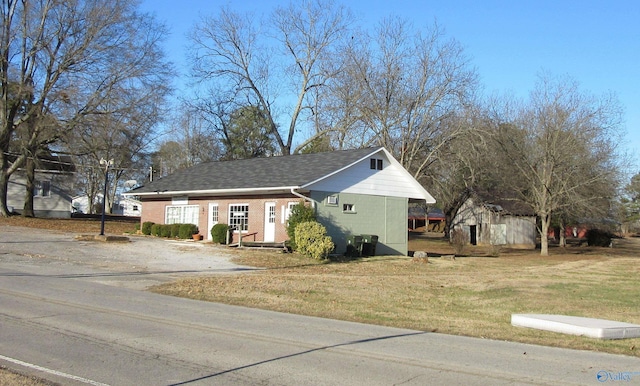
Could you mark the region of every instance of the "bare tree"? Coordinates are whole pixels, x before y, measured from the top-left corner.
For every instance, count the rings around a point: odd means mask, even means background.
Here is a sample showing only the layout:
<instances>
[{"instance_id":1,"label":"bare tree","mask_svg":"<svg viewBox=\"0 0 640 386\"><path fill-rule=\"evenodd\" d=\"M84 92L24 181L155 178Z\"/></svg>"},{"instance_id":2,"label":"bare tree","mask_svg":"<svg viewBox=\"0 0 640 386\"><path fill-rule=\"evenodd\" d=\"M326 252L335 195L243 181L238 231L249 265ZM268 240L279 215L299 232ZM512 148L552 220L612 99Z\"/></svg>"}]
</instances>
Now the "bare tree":
<instances>
[{"instance_id":1,"label":"bare tree","mask_svg":"<svg viewBox=\"0 0 640 386\"><path fill-rule=\"evenodd\" d=\"M639 229L640 221L640 172L631 177L630 182L625 185L624 191L620 199L618 211L619 213L619 217L623 224L623 232L626 233L633 231L637 231Z\"/></svg>"},{"instance_id":2,"label":"bare tree","mask_svg":"<svg viewBox=\"0 0 640 386\"><path fill-rule=\"evenodd\" d=\"M0 38L0 215L8 215L6 206L7 184L10 175L24 164L30 152L25 150L11 165L5 157L17 128L27 122L32 122L29 146L32 150L40 145L53 143L80 127L93 115L107 116L116 112L122 114L125 109L132 111L150 103L140 91L144 89L147 97L165 89L167 82L167 72L158 43L165 34L151 16L137 13L135 0L64 0L60 1L4 0L0 9L2 24ZM42 116L56 120L58 129L45 136ZM126 106L113 102L116 96L130 104Z\"/></svg>"},{"instance_id":3,"label":"bare tree","mask_svg":"<svg viewBox=\"0 0 640 386\"><path fill-rule=\"evenodd\" d=\"M601 209L614 196L618 183L619 159L617 150L620 134L620 111L617 101L610 96L596 98L580 91L576 82L569 79L555 79L543 74L528 103L524 104L515 122L498 125L494 138L499 149L492 154L498 155L497 164L504 166L502 183L518 196L519 200L531 206L539 218L538 230L541 238L541 255L548 255L548 244L547 235L553 215L583 209L582 213L588 210Z\"/></svg>"},{"instance_id":4,"label":"bare tree","mask_svg":"<svg viewBox=\"0 0 640 386\"><path fill-rule=\"evenodd\" d=\"M456 119L458 125L475 128L471 130L461 130L439 150L437 158L431 163L428 171L425 175L423 182L437 199L437 205L442 209L445 216L445 238L449 238L450 232L455 225L453 220L465 201L473 196L474 192L485 192L494 190L498 187L493 176L494 166L492 157L488 156L490 147L485 134L490 125L486 117L474 110L470 110L465 114Z\"/></svg>"},{"instance_id":5,"label":"bare tree","mask_svg":"<svg viewBox=\"0 0 640 386\"><path fill-rule=\"evenodd\" d=\"M263 112L268 123L268 130L275 139L282 154L290 154L293 150L294 138L305 115L313 104L310 100L313 90L324 87L335 75L323 63L331 58L337 44L343 37L350 19L348 12L342 7L334 5L333 1L306 0L284 7L278 7L265 24L259 25L253 15L235 13L228 9L222 9L216 17L204 19L194 30L192 37L194 48L194 76L199 82L212 81L218 86L214 89L227 90L231 95L227 102L233 105L230 110L249 105L254 106Z\"/></svg>"},{"instance_id":6,"label":"bare tree","mask_svg":"<svg viewBox=\"0 0 640 386\"><path fill-rule=\"evenodd\" d=\"M382 21L372 37L363 32L353 37L343 56L343 72L333 83L322 113L330 120L326 125L334 125L334 137L337 141L337 147L358 147L381 145L388 149L414 176L424 182L434 161L443 155L450 142L474 127L461 124L459 117L474 103L474 97L477 86L477 75L465 56L462 48L455 40L447 38L437 24L423 30L417 30L408 21L398 18L389 18Z\"/></svg>"},{"instance_id":7,"label":"bare tree","mask_svg":"<svg viewBox=\"0 0 640 386\"><path fill-rule=\"evenodd\" d=\"M203 101L185 101L176 110L176 115L169 123L169 129L163 134L156 150L151 156L153 172L160 177L197 164L220 159L223 151L219 134L219 127L215 114L205 113L210 107Z\"/></svg>"}]
</instances>

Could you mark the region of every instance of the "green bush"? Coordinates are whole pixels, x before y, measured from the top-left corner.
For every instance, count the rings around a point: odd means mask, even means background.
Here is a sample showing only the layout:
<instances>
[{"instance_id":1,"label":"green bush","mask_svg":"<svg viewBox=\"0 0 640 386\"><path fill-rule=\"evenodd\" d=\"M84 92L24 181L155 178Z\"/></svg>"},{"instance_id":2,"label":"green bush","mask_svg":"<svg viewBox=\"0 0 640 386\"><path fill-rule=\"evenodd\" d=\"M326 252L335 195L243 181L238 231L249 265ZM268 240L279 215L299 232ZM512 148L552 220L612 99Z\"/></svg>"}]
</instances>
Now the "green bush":
<instances>
[{"instance_id":1,"label":"green bush","mask_svg":"<svg viewBox=\"0 0 640 386\"><path fill-rule=\"evenodd\" d=\"M198 233L198 227L194 224L180 224L179 229L179 238L184 239L188 239L192 238L192 235Z\"/></svg>"},{"instance_id":2,"label":"green bush","mask_svg":"<svg viewBox=\"0 0 640 386\"><path fill-rule=\"evenodd\" d=\"M293 250L297 250L296 239L295 232L298 225L302 223L309 222L315 222L316 218L315 212L314 208L305 205L305 202L301 200L299 203L291 208L291 212L287 221L287 233L289 237L290 245Z\"/></svg>"},{"instance_id":3,"label":"green bush","mask_svg":"<svg viewBox=\"0 0 640 386\"><path fill-rule=\"evenodd\" d=\"M171 225L163 224L160 228L160 236L168 238L171 237Z\"/></svg>"},{"instance_id":4,"label":"green bush","mask_svg":"<svg viewBox=\"0 0 640 386\"><path fill-rule=\"evenodd\" d=\"M142 233L145 235L151 235L152 233L152 227L154 224L154 222L147 221L149 222L144 222L142 225Z\"/></svg>"},{"instance_id":5,"label":"green bush","mask_svg":"<svg viewBox=\"0 0 640 386\"><path fill-rule=\"evenodd\" d=\"M229 226L226 224L219 223L219 224L214 225L211 230L212 242L215 243L222 244L226 244L227 240L227 235L229 231Z\"/></svg>"},{"instance_id":6,"label":"green bush","mask_svg":"<svg viewBox=\"0 0 640 386\"><path fill-rule=\"evenodd\" d=\"M151 229L151 235L156 236L160 236L161 233L160 228L161 230L161 224L152 224Z\"/></svg>"},{"instance_id":7,"label":"green bush","mask_svg":"<svg viewBox=\"0 0 640 386\"><path fill-rule=\"evenodd\" d=\"M179 237L179 232L181 225L182 224L171 224L170 226L169 224L170 232L170 236L171 238L175 238Z\"/></svg>"},{"instance_id":8,"label":"green bush","mask_svg":"<svg viewBox=\"0 0 640 386\"><path fill-rule=\"evenodd\" d=\"M326 259L335 246L330 237L326 235L326 228L318 222L312 221L309 221L298 224L295 230L295 239L298 252L304 255L318 260L322 259Z\"/></svg>"}]
</instances>

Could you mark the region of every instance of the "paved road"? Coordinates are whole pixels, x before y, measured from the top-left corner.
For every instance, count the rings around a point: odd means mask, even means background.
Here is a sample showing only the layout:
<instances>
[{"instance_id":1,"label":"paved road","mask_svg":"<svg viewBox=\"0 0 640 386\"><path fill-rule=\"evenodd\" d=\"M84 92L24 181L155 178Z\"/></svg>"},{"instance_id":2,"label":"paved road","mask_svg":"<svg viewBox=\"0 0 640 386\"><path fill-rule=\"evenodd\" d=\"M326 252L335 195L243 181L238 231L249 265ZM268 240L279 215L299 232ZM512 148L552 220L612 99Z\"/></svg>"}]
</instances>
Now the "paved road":
<instances>
[{"instance_id":1,"label":"paved road","mask_svg":"<svg viewBox=\"0 0 640 386\"><path fill-rule=\"evenodd\" d=\"M0 227L0 364L39 375L66 385L176 385L235 384L294 385L307 384L378 385L470 384L479 385L548 384L601 384L597 377L630 377L626 384L640 384L640 361L636 358L453 336L291 315L162 296L139 290L143 285L165 281L180 275L237 271L245 268L233 266L224 255L212 256L213 249L199 249L143 239L119 246L74 241L71 236L45 232L26 234ZM186 270L175 269L174 262L158 263L172 254L191 264ZM146 254L159 256L152 265L144 256L128 249L144 247Z\"/></svg>"}]
</instances>

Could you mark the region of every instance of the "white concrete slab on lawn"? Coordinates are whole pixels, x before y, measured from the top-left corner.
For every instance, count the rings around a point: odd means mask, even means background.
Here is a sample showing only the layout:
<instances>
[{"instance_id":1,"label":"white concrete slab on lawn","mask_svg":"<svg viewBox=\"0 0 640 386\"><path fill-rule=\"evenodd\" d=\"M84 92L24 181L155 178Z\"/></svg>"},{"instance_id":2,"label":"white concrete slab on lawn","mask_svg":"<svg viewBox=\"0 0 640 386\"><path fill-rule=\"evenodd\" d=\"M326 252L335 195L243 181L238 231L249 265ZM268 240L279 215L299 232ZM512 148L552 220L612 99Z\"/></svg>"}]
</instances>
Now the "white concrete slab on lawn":
<instances>
[{"instance_id":1,"label":"white concrete slab on lawn","mask_svg":"<svg viewBox=\"0 0 640 386\"><path fill-rule=\"evenodd\" d=\"M561 315L541 314L512 314L510 323L514 326L533 328L543 330L602 339L623 339L640 337L640 325L601 319Z\"/></svg>"}]
</instances>

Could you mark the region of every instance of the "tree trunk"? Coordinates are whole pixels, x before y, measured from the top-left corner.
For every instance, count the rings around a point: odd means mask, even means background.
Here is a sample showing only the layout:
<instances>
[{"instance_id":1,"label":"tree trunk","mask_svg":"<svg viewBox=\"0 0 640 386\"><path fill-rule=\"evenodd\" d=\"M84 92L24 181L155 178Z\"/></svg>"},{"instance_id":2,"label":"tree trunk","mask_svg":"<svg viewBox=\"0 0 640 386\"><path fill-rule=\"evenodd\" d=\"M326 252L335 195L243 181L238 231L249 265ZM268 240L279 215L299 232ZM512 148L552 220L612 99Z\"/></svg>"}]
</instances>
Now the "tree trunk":
<instances>
[{"instance_id":1,"label":"tree trunk","mask_svg":"<svg viewBox=\"0 0 640 386\"><path fill-rule=\"evenodd\" d=\"M35 176L35 160L31 158L27 158L25 167L26 171L26 180L24 202L22 217L35 217L34 210L34 198Z\"/></svg>"},{"instance_id":2,"label":"tree trunk","mask_svg":"<svg viewBox=\"0 0 640 386\"><path fill-rule=\"evenodd\" d=\"M5 217L9 217L11 213L9 211L7 205L7 198L8 184L9 176L5 168L0 168L0 216Z\"/></svg>"},{"instance_id":3,"label":"tree trunk","mask_svg":"<svg viewBox=\"0 0 640 386\"><path fill-rule=\"evenodd\" d=\"M566 236L565 234L566 226L564 222L565 221L560 220L559 225L559 246L563 248L566 247Z\"/></svg>"},{"instance_id":4,"label":"tree trunk","mask_svg":"<svg viewBox=\"0 0 640 386\"><path fill-rule=\"evenodd\" d=\"M541 223L540 230L541 244L541 256L549 256L548 245L548 232L550 221L550 215L540 215Z\"/></svg>"}]
</instances>

